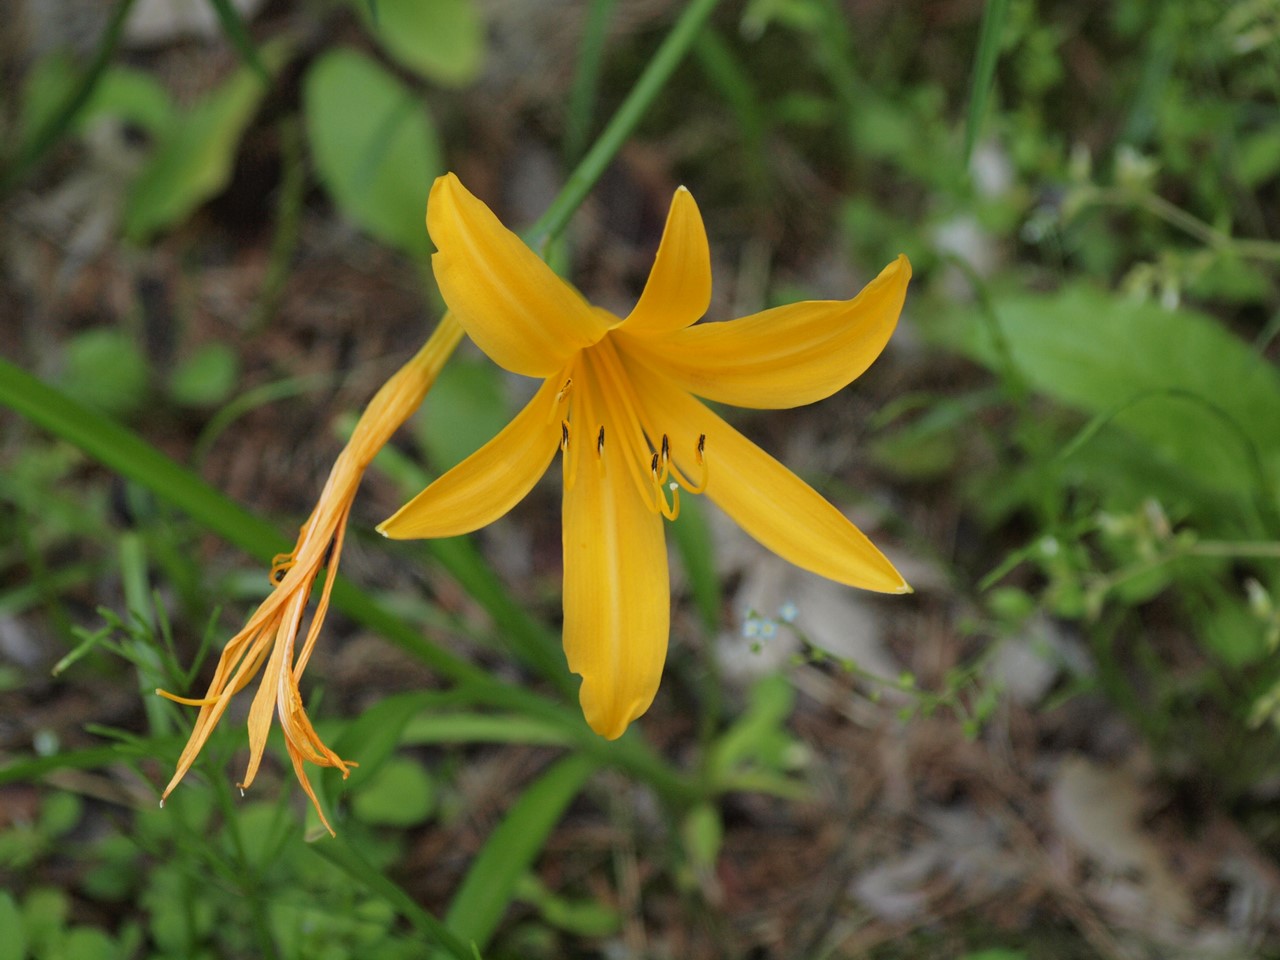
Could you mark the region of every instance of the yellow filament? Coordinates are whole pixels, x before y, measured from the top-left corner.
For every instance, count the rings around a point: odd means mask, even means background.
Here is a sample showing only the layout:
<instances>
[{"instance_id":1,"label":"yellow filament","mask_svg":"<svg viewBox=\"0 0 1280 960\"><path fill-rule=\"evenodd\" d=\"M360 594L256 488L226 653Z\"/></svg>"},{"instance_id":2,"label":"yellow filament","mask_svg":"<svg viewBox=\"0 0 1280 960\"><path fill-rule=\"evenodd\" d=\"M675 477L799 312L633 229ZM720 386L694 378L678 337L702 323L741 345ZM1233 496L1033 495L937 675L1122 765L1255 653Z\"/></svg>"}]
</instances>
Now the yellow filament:
<instances>
[{"instance_id":1,"label":"yellow filament","mask_svg":"<svg viewBox=\"0 0 1280 960\"><path fill-rule=\"evenodd\" d=\"M571 393L573 385L573 376L566 375L565 379L562 386L558 392L548 414L547 422L551 423L557 415L561 415L562 419L569 415L568 409L562 414L558 413L563 405L567 404L571 407Z\"/></svg>"},{"instance_id":2,"label":"yellow filament","mask_svg":"<svg viewBox=\"0 0 1280 960\"><path fill-rule=\"evenodd\" d=\"M210 706L218 702L219 697L190 698L175 695L157 687L155 693L160 696L173 702L185 705L201 707L206 706Z\"/></svg>"},{"instance_id":3,"label":"yellow filament","mask_svg":"<svg viewBox=\"0 0 1280 960\"><path fill-rule=\"evenodd\" d=\"M672 496L672 502L668 502L664 489L664 485L660 482L655 482L653 487L659 511L668 520L675 521L679 515L680 509L679 486L675 481L665 485L670 489Z\"/></svg>"},{"instance_id":4,"label":"yellow filament","mask_svg":"<svg viewBox=\"0 0 1280 960\"><path fill-rule=\"evenodd\" d=\"M628 402L626 390L614 389L618 386L627 387L625 379L619 380L619 370L609 364L609 355L593 349L583 353L588 388L583 395L590 393L593 404L599 403L598 417L610 425L611 437L621 443L620 449L625 466L646 506L655 514L660 509L650 490L650 484L644 473L644 459L650 449L635 411Z\"/></svg>"},{"instance_id":5,"label":"yellow filament","mask_svg":"<svg viewBox=\"0 0 1280 960\"><path fill-rule=\"evenodd\" d=\"M293 552L278 554L273 557L269 575L269 581L274 586L280 584L284 579L288 572L295 565L295 556Z\"/></svg>"},{"instance_id":6,"label":"yellow filament","mask_svg":"<svg viewBox=\"0 0 1280 960\"><path fill-rule=\"evenodd\" d=\"M670 472L677 482L693 495L702 494L706 489L709 477L709 471L705 456L706 435L701 433L695 447L695 462L698 469L698 482L693 484L672 461L670 467Z\"/></svg>"},{"instance_id":7,"label":"yellow filament","mask_svg":"<svg viewBox=\"0 0 1280 960\"><path fill-rule=\"evenodd\" d=\"M699 434L694 450L696 484L671 458L671 438L666 434L659 434L649 419L616 348L606 337L584 354L596 368L591 383L598 384L604 403L618 428L623 430L623 439L632 455L626 457L628 467L650 509L671 519L681 510L678 493L670 500L660 487L670 477L688 493L699 494L707 491L707 434ZM649 457L649 478L646 484L641 472L645 457Z\"/></svg>"}]
</instances>

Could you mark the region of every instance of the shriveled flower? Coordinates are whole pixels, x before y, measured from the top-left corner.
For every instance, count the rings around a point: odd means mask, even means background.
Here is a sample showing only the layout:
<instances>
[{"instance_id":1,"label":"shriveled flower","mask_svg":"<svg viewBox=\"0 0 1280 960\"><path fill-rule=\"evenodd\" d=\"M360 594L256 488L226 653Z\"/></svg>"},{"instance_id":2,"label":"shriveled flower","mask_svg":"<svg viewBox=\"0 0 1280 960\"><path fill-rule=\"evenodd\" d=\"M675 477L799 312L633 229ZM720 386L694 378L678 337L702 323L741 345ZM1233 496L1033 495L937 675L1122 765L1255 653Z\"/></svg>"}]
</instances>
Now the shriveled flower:
<instances>
[{"instance_id":1,"label":"shriveled flower","mask_svg":"<svg viewBox=\"0 0 1280 960\"><path fill-rule=\"evenodd\" d=\"M185 776L236 693L245 688L262 669L264 674L251 706L248 721L250 757L246 774L238 786L247 790L258 773L274 713L278 714L294 771L327 830L333 832L306 773L305 763L338 768L345 778L351 766L322 742L305 712L299 684L324 622L341 555L347 520L363 474L378 451L420 403L464 331L447 315L425 346L380 388L358 421L353 434L336 461L314 509L300 531L293 552L276 557L271 572L273 590L223 650L204 698L184 698L159 689L157 693L178 703L201 707L193 730L161 799L161 804ZM301 649L296 643L316 580L322 573L326 576Z\"/></svg>"},{"instance_id":2,"label":"shriveled flower","mask_svg":"<svg viewBox=\"0 0 1280 960\"><path fill-rule=\"evenodd\" d=\"M859 376L879 354L897 324L911 270L902 255L852 300L796 303L733 321L695 325L711 302L710 258L705 231L693 197L683 187L675 193L652 272L636 308L623 320L583 300L450 174L436 180L429 198L427 224L436 248L432 266L444 299L467 333L493 360L514 373L545 379L533 399L492 441L441 477L378 528L392 538L443 537L466 533L498 519L526 495L560 449L563 469L564 645L570 669L581 675L580 702L587 721L598 734L615 739L650 706L659 684L668 642L670 597L662 517L675 518L681 492L706 494L761 543L798 566L852 586L894 594L910 589L889 561L829 502L694 397L753 408L790 408L827 397Z\"/></svg>"}]
</instances>

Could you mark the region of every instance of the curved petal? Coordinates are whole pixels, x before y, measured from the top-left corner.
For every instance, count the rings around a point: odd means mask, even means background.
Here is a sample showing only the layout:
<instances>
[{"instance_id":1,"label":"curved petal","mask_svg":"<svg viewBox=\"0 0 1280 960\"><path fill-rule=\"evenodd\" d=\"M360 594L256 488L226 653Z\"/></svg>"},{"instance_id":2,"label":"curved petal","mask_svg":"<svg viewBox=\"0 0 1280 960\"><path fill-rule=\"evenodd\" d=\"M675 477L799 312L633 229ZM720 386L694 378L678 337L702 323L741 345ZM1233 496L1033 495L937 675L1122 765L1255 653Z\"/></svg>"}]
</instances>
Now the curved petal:
<instances>
[{"instance_id":1,"label":"curved petal","mask_svg":"<svg viewBox=\"0 0 1280 960\"><path fill-rule=\"evenodd\" d=\"M549 376L563 367L574 352L599 340L609 328L601 316L579 294L560 278L451 173L437 178L432 188L427 207L427 228L438 250L431 261L444 300L473 340L495 361L512 372L541 377Z\"/></svg>"},{"instance_id":2,"label":"curved petal","mask_svg":"<svg viewBox=\"0 0 1280 960\"><path fill-rule=\"evenodd\" d=\"M570 669L583 677L579 697L586 722L600 735L612 740L620 736L631 722L647 710L657 691L666 655L670 609L669 579L662 518L645 503L626 467L624 445L609 439L621 435L608 419L600 399L585 383L574 409L574 422L605 425L603 456L598 458L593 432L585 429L591 448L578 452L576 474L563 497L564 616L563 645Z\"/></svg>"},{"instance_id":3,"label":"curved petal","mask_svg":"<svg viewBox=\"0 0 1280 960\"><path fill-rule=\"evenodd\" d=\"M701 215L690 192L681 185L674 195L656 258L640 300L624 322L626 331L637 335L664 334L690 326L705 314L710 302L712 284L709 247Z\"/></svg>"},{"instance_id":4,"label":"curved petal","mask_svg":"<svg viewBox=\"0 0 1280 960\"><path fill-rule=\"evenodd\" d=\"M910 588L888 560L855 525L800 478L687 393L633 361L627 364L650 419L657 423L680 425L671 435L673 456L685 476L697 477L702 468L695 463L694 451L699 434L705 434L706 494L756 540L781 557L802 568L847 585L885 593L910 593Z\"/></svg>"},{"instance_id":5,"label":"curved petal","mask_svg":"<svg viewBox=\"0 0 1280 960\"><path fill-rule=\"evenodd\" d=\"M689 327L658 340L626 338L647 361L686 390L707 399L751 408L786 408L806 404L829 396L863 373L884 348L897 323L912 270L906 256L900 256L854 298L847 301L808 301L772 309L741 319Z\"/></svg>"},{"instance_id":6,"label":"curved petal","mask_svg":"<svg viewBox=\"0 0 1280 960\"><path fill-rule=\"evenodd\" d=\"M527 405L503 430L479 450L437 479L376 529L385 536L394 539L447 537L471 532L501 517L525 496L546 470L557 448L560 426L554 415L561 380L557 377L546 381Z\"/></svg>"}]
</instances>

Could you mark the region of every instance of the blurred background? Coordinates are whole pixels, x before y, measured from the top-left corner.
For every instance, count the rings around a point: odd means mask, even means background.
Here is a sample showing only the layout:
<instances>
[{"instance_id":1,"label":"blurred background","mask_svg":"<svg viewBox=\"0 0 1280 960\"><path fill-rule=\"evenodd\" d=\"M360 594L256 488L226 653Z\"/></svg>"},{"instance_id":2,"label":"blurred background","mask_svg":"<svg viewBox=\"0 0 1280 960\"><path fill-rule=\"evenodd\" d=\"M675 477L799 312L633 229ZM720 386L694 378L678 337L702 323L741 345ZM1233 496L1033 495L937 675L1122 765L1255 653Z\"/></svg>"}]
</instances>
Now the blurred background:
<instances>
[{"instance_id":1,"label":"blurred background","mask_svg":"<svg viewBox=\"0 0 1280 960\"><path fill-rule=\"evenodd\" d=\"M268 591L269 544L195 478L290 536L309 511L356 412L428 336L440 314L422 216L432 178L451 169L517 231L543 214L687 8L678 0L4 0L0 51L0 854L0 958L410 958L443 946L434 917L487 958L1239 958L1280 953L1280 610L1280 347L1280 1L722 0L548 256L592 301L625 314L644 285L674 187L690 187L712 238L715 320L799 299L848 298L902 251L916 271L900 326L883 357L851 387L812 408L732 414L736 423L853 517L916 587L910 598L865 595L792 569L693 496L674 525L672 651L655 705L620 745L581 746L573 697L528 653L558 646L561 578L558 470L504 520L465 540L390 545L372 527L502 427L533 389L464 343L417 415L370 471L354 508L343 572L356 589L327 623L303 692L325 739L362 765L349 781L318 778L338 839L321 838L274 733L263 773L245 798L232 789L247 758L243 694L164 810L156 805L195 716L150 692L203 690L218 649ZM425 648L446 650L547 705L499 709L442 676ZM107 438L133 469L105 467L85 433ZM173 505L179 490L204 500L200 517Z\"/></svg>"}]
</instances>

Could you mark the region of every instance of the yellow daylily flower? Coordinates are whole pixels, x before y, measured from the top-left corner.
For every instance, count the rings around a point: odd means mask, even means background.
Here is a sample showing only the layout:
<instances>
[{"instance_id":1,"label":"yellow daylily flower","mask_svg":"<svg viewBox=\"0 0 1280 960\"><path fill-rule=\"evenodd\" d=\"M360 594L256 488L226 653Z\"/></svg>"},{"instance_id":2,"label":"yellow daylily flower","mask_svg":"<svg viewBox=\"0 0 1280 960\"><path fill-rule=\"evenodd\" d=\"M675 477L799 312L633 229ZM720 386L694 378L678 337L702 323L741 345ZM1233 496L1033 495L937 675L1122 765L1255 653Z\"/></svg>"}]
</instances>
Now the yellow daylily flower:
<instances>
[{"instance_id":1,"label":"yellow daylily flower","mask_svg":"<svg viewBox=\"0 0 1280 960\"><path fill-rule=\"evenodd\" d=\"M314 510L301 529L292 552L276 557L271 570L272 590L244 626L225 646L204 698L185 698L159 689L156 693L176 702L200 708L194 728L180 756L175 773L162 794L161 805L187 773L236 693L246 687L266 664L264 674L250 709L248 721L250 757L245 777L238 785L242 791L252 784L261 763L274 711L278 714L294 771L328 832L334 834L307 775L303 762L340 769L345 779L353 762L344 760L322 742L305 712L299 685L326 616L343 546L347 520L363 474L383 444L419 405L464 332L447 314L423 348L382 386L361 415L351 437L336 460ZM316 581L324 573L324 584L300 650L296 642Z\"/></svg>"},{"instance_id":2,"label":"yellow daylily flower","mask_svg":"<svg viewBox=\"0 0 1280 960\"><path fill-rule=\"evenodd\" d=\"M590 304L546 265L451 173L436 180L428 202L427 227L437 249L432 265L444 299L466 332L493 360L514 373L545 379L533 399L492 441L434 482L377 529L391 538L446 537L470 532L502 516L527 494L560 449L563 470L564 647L570 669L581 676L580 703L593 730L613 740L650 706L658 687L668 643L670 597L662 517L675 518L681 492L704 493L764 546L799 566L844 584L893 594L911 590L893 566L861 532L819 494L694 397L755 408L790 408L827 397L859 376L880 354L896 325L912 270L902 255L851 300L796 303L732 321L696 325L711 301L710 257L705 230L692 195L680 187L673 200L653 268L637 305L624 320Z\"/></svg>"}]
</instances>

